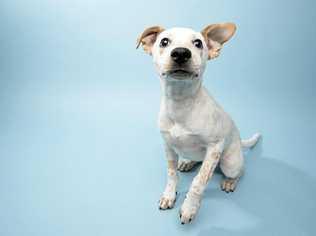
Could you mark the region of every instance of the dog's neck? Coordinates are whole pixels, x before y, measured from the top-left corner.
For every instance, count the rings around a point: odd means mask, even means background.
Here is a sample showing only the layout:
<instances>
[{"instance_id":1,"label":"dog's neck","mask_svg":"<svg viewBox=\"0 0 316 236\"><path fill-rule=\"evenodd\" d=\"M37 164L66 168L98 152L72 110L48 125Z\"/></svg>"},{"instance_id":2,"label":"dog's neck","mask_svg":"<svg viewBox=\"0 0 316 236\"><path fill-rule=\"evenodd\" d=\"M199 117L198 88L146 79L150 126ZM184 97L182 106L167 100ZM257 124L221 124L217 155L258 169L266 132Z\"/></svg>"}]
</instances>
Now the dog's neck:
<instances>
[{"instance_id":1,"label":"dog's neck","mask_svg":"<svg viewBox=\"0 0 316 236\"><path fill-rule=\"evenodd\" d=\"M170 100L176 103L181 103L185 101L186 100L190 100L195 98L201 88L201 79L179 80L160 78L161 85L162 95L165 99Z\"/></svg>"},{"instance_id":2,"label":"dog's neck","mask_svg":"<svg viewBox=\"0 0 316 236\"><path fill-rule=\"evenodd\" d=\"M188 114L193 107L196 102L196 100L200 97L202 89L202 83L201 79L189 80L173 80L161 78L160 81L161 81L162 99L163 100L162 104L170 119L180 122L184 121L187 117L183 114Z\"/></svg>"}]
</instances>

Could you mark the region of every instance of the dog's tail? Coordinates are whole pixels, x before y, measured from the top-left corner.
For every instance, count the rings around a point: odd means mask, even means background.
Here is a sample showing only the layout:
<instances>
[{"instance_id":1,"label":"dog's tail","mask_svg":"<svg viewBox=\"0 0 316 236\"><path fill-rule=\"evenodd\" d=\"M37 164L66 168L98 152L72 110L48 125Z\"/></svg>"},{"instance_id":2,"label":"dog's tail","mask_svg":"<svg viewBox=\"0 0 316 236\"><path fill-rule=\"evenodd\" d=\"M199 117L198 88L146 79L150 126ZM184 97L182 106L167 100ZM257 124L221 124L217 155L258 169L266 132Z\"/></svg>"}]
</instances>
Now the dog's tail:
<instances>
[{"instance_id":1,"label":"dog's tail","mask_svg":"<svg viewBox=\"0 0 316 236\"><path fill-rule=\"evenodd\" d=\"M256 144L260 138L261 136L261 134L257 133L255 133L251 138L244 140L241 141L242 147L245 148L253 148Z\"/></svg>"}]
</instances>

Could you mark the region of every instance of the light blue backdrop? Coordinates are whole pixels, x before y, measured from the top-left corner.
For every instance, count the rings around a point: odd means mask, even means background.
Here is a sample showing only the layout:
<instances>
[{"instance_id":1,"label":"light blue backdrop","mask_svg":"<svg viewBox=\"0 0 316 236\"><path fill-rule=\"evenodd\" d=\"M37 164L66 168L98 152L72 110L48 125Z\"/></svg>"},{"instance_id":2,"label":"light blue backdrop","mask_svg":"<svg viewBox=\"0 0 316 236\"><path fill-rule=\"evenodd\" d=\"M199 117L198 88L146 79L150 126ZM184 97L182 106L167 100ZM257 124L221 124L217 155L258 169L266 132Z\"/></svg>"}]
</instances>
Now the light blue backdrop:
<instances>
[{"instance_id":1,"label":"light blue backdrop","mask_svg":"<svg viewBox=\"0 0 316 236\"><path fill-rule=\"evenodd\" d=\"M315 141L316 102L315 98L316 52L315 1L271 1L222 1L161 1L49 0L5 0L0 2L0 61L0 236L152 235L218 235L315 235L316 202ZM205 75L205 86L232 116L240 129L244 138L260 130L264 138L253 151L246 154L246 173L235 193L229 195L219 190L220 174L216 175L209 185L198 217L192 224L183 226L179 223L178 210L195 173L181 174L180 193L175 209L159 212L157 202L164 187L166 168L159 132L156 125L160 94L158 81L149 56L135 49L136 38L146 26L159 24L165 27L185 26L200 30L208 23L234 21L238 26L237 34L225 47L220 58L210 62Z\"/></svg>"}]
</instances>

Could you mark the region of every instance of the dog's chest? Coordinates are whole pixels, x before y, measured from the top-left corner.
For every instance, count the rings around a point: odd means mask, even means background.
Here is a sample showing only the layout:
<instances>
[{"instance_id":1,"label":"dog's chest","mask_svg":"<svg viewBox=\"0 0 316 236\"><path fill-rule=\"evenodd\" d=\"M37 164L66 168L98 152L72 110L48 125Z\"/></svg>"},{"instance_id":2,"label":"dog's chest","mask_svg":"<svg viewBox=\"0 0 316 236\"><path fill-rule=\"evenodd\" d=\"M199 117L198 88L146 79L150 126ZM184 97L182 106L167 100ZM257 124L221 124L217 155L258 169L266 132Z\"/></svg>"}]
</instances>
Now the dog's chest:
<instances>
[{"instance_id":1,"label":"dog's chest","mask_svg":"<svg viewBox=\"0 0 316 236\"><path fill-rule=\"evenodd\" d=\"M173 143L188 143L193 142L195 138L192 136L194 136L192 131L190 131L184 127L176 123L177 124L172 125L170 129L166 132L169 139Z\"/></svg>"},{"instance_id":2,"label":"dog's chest","mask_svg":"<svg viewBox=\"0 0 316 236\"><path fill-rule=\"evenodd\" d=\"M165 126L165 129L161 130L163 137L168 144L169 145L173 148L174 148L176 152L182 156L189 158L200 160L204 155L203 153L205 149L203 145L203 142L201 136L188 128L180 124L176 123L175 123L166 128Z\"/></svg>"}]
</instances>

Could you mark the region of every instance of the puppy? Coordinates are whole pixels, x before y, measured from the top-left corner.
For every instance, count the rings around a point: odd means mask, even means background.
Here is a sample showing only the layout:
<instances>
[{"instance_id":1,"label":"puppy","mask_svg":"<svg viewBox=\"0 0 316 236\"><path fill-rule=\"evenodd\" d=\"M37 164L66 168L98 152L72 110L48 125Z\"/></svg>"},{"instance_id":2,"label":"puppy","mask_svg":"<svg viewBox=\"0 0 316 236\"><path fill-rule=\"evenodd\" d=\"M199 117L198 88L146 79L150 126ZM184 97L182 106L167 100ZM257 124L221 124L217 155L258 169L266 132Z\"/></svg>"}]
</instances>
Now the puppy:
<instances>
[{"instance_id":1,"label":"puppy","mask_svg":"<svg viewBox=\"0 0 316 236\"><path fill-rule=\"evenodd\" d=\"M225 177L221 184L221 189L227 192L234 191L243 171L244 163L242 148L250 148L254 146L261 135L257 134L247 140L241 140L239 132L231 118L209 94L202 85L202 77L208 60L218 57L224 43L228 41L235 33L236 27L234 23L210 24L200 32L187 28L175 28L167 29L157 26L147 28L140 36L137 41L137 49L141 44L145 52L153 56L153 62L159 74L162 92L159 116L159 126L163 138L168 170L167 184L159 202L159 209L169 209L173 207L176 199L176 189L178 180L177 169L181 171L190 171L197 163L202 162L201 168L192 183L180 210L180 219L182 224L189 223L196 215L199 209L203 193L218 164Z\"/></svg>"}]
</instances>

